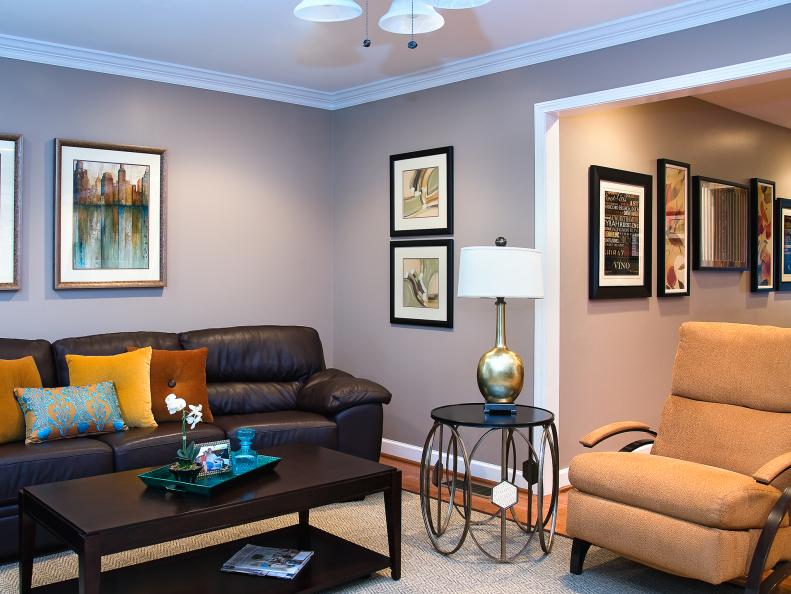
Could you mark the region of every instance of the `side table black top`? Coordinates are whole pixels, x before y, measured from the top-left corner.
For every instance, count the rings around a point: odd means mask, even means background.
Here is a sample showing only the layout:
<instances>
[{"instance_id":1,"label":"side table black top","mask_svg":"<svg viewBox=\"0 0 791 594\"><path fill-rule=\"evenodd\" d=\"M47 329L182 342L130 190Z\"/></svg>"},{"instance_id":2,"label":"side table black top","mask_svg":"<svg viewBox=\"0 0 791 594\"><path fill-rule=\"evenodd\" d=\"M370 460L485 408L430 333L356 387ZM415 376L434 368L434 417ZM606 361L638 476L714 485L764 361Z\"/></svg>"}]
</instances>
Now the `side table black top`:
<instances>
[{"instance_id":1,"label":"side table black top","mask_svg":"<svg viewBox=\"0 0 791 594\"><path fill-rule=\"evenodd\" d=\"M544 426L554 423L554 414L547 410L532 406L516 405L517 415L504 415L484 414L484 402L476 403L457 404L443 406L433 409L431 413L431 419L448 425L487 428L529 427Z\"/></svg>"}]
</instances>

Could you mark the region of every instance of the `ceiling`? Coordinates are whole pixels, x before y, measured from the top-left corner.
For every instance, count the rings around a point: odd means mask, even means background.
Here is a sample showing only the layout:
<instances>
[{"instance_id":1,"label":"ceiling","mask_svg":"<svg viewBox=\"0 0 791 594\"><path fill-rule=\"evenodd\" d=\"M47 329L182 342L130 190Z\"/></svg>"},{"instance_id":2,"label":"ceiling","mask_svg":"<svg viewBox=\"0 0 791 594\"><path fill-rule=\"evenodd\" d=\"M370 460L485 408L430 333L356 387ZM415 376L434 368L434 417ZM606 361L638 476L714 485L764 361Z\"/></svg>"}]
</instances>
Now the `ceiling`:
<instances>
[{"instance_id":1,"label":"ceiling","mask_svg":"<svg viewBox=\"0 0 791 594\"><path fill-rule=\"evenodd\" d=\"M418 37L419 49L407 50L405 37L381 31L376 24L389 5L389 0L369 0L372 48L362 49L363 18L341 23L320 24L301 21L291 14L298 0L85 0L0 0L0 34L21 37L170 63L327 92L333 92L452 63L467 58L592 27L616 20L677 5L705 5L706 1L644 0L496 0L476 9L444 12L447 24L440 31Z\"/></svg>"},{"instance_id":2,"label":"ceiling","mask_svg":"<svg viewBox=\"0 0 791 594\"><path fill-rule=\"evenodd\" d=\"M696 95L699 99L775 124L791 129L791 77L787 77L760 83L744 85L713 92Z\"/></svg>"}]
</instances>

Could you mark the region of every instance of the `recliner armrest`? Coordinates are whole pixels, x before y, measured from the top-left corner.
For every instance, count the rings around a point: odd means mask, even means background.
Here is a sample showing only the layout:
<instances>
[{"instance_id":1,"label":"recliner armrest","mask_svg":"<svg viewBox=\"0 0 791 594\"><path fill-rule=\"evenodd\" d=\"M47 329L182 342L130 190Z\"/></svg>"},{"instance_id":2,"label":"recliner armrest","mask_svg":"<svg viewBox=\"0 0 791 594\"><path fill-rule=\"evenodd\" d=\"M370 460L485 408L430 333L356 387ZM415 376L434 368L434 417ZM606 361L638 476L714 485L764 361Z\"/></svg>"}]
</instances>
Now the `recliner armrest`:
<instances>
[{"instance_id":1,"label":"recliner armrest","mask_svg":"<svg viewBox=\"0 0 791 594\"><path fill-rule=\"evenodd\" d=\"M786 471L791 469L791 452L787 452L774 458L766 463L751 476L759 483L768 485Z\"/></svg>"},{"instance_id":2,"label":"recliner armrest","mask_svg":"<svg viewBox=\"0 0 791 594\"><path fill-rule=\"evenodd\" d=\"M297 407L303 410L325 414L334 415L351 407L364 404L388 404L391 399L391 393L381 385L366 379L357 378L347 373L337 369L327 369L311 376L297 394Z\"/></svg>"},{"instance_id":3,"label":"recliner armrest","mask_svg":"<svg viewBox=\"0 0 791 594\"><path fill-rule=\"evenodd\" d=\"M621 422L616 422L608 424L592 431L580 439L579 443L584 446L590 448L595 446L606 439L622 433L637 431L647 433L655 437L657 433L652 430L648 424L636 421L625 421Z\"/></svg>"}]
</instances>

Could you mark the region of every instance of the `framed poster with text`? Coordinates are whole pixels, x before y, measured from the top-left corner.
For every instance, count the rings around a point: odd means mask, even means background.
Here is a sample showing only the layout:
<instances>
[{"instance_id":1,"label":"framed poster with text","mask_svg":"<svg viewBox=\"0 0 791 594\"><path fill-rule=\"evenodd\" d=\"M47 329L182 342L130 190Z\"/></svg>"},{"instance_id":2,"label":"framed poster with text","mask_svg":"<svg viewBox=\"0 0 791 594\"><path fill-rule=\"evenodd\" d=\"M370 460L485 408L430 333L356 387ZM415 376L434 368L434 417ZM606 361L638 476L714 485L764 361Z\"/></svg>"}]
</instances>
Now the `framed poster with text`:
<instances>
[{"instance_id":1,"label":"framed poster with text","mask_svg":"<svg viewBox=\"0 0 791 594\"><path fill-rule=\"evenodd\" d=\"M589 168L589 299L641 298L650 297L652 293L651 249L652 241L652 176L594 165Z\"/></svg>"}]
</instances>

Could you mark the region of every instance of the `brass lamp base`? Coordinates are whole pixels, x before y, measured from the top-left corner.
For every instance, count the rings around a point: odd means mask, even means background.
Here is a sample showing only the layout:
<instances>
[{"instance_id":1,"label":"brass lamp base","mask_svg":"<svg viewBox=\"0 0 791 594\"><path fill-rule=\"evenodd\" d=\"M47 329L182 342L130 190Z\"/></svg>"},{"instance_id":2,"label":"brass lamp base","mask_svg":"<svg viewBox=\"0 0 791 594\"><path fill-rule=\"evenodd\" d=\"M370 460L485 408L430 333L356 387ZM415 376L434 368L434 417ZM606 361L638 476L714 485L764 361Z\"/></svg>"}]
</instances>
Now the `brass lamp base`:
<instances>
[{"instance_id":1,"label":"brass lamp base","mask_svg":"<svg viewBox=\"0 0 791 594\"><path fill-rule=\"evenodd\" d=\"M506 301L502 298L496 298L497 316L496 341L495 347L487 352L480 358L477 371L477 380L480 391L488 403L499 404L512 404L520 394L524 384L524 365L521 356L507 348L505 332L505 309Z\"/></svg>"}]
</instances>

